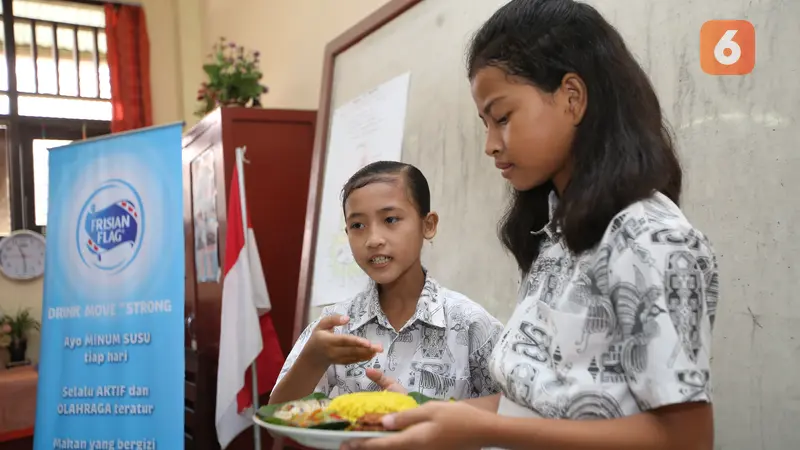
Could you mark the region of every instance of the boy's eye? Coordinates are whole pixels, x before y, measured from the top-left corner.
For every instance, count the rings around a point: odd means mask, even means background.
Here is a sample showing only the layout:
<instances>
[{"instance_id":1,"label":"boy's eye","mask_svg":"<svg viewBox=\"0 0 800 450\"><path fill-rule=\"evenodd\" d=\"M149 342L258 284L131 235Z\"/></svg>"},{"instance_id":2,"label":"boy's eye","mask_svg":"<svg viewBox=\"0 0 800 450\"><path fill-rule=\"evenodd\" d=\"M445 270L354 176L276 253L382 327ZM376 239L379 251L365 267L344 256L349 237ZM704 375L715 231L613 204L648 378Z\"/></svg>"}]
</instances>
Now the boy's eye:
<instances>
[{"instance_id":1,"label":"boy's eye","mask_svg":"<svg viewBox=\"0 0 800 450\"><path fill-rule=\"evenodd\" d=\"M387 219L386 217L386 222L390 224L391 224L395 223L399 221L399 218L395 217L388 217Z\"/></svg>"},{"instance_id":2,"label":"boy's eye","mask_svg":"<svg viewBox=\"0 0 800 450\"><path fill-rule=\"evenodd\" d=\"M363 228L364 225L361 223L353 223L348 227L351 229L358 229Z\"/></svg>"},{"instance_id":3,"label":"boy's eye","mask_svg":"<svg viewBox=\"0 0 800 450\"><path fill-rule=\"evenodd\" d=\"M503 125L507 123L508 123L508 116L504 116L495 121L499 124Z\"/></svg>"}]
</instances>

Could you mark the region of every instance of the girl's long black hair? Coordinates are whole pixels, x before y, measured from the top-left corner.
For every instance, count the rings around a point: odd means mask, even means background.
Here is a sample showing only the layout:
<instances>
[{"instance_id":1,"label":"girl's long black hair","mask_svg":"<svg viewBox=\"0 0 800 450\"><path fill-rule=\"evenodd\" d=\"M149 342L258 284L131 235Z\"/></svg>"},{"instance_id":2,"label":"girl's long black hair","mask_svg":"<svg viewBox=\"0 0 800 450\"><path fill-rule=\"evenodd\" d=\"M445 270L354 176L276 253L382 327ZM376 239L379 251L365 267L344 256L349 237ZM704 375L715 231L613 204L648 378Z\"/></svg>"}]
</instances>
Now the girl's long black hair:
<instances>
[{"instance_id":1,"label":"girl's long black hair","mask_svg":"<svg viewBox=\"0 0 800 450\"><path fill-rule=\"evenodd\" d=\"M554 217L571 251L577 255L597 245L613 217L626 207L659 191L678 204L681 192L682 172L668 127L663 117L658 99L647 76L631 54L618 32L591 6L571 0L512 0L493 14L474 35L468 52L467 69L470 80L483 67L494 66L548 93L555 92L568 72L581 77L586 85L588 96L587 108L572 145L573 171L570 182L562 194ZM527 272L538 254L543 234L530 234L548 224L548 196L554 187L547 183L527 191L515 191L508 209L499 225L499 237L506 248L513 254L520 269Z\"/></svg>"}]
</instances>

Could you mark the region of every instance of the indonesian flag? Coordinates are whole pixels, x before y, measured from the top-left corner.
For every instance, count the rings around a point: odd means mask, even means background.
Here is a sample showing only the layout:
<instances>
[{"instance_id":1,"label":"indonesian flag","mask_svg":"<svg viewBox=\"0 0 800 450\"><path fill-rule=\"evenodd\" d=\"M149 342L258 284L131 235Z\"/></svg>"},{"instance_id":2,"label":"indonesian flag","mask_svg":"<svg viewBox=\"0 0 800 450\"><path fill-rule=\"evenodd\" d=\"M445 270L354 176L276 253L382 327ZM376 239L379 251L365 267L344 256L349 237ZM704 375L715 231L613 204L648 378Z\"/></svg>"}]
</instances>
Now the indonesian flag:
<instances>
[{"instance_id":1,"label":"indonesian flag","mask_svg":"<svg viewBox=\"0 0 800 450\"><path fill-rule=\"evenodd\" d=\"M216 424L218 440L223 450L238 435L253 424L251 363L256 362L259 395L272 391L284 359L269 312L271 307L266 284L252 228L248 219L248 239L245 241L242 217L242 200L240 196L237 168L234 168L230 192L222 300L221 326L216 405Z\"/></svg>"}]
</instances>

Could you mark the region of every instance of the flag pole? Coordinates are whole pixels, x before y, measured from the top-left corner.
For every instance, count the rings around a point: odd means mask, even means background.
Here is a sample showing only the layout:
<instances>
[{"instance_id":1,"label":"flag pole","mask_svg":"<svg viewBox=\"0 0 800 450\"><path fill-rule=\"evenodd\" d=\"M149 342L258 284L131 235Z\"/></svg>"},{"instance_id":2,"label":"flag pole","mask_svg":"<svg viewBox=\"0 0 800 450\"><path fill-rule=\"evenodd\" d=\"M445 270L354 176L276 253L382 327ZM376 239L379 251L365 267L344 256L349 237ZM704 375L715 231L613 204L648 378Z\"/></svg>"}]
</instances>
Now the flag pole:
<instances>
[{"instance_id":1,"label":"flag pole","mask_svg":"<svg viewBox=\"0 0 800 450\"><path fill-rule=\"evenodd\" d=\"M236 163L238 174L238 179L244 237L245 241L245 248L249 248L249 232L246 202L245 186L243 165L246 160L244 156L246 150L246 146L236 148ZM255 361L250 365L252 384L252 394L253 412L257 411L259 407L258 386L257 371ZM260 427L254 424L253 426L254 434L254 450L261 450L261 438Z\"/></svg>"}]
</instances>

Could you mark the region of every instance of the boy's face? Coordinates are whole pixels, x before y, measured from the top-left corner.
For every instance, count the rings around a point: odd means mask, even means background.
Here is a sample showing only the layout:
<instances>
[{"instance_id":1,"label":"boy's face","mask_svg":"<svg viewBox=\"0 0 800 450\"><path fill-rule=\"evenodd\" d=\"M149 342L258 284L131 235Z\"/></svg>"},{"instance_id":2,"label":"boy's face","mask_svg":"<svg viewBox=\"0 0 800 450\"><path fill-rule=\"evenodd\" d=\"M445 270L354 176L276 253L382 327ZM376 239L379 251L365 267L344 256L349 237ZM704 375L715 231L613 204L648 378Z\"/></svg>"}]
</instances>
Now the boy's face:
<instances>
[{"instance_id":1,"label":"boy's face","mask_svg":"<svg viewBox=\"0 0 800 450\"><path fill-rule=\"evenodd\" d=\"M345 207L346 230L351 250L358 265L378 284L389 284L395 281L419 260L421 248L424 239L434 237L436 224L435 213L431 213L428 218L421 218L418 210L410 200L403 177L398 176L389 182L380 181L369 184L352 192L347 199Z\"/></svg>"}]
</instances>

